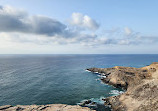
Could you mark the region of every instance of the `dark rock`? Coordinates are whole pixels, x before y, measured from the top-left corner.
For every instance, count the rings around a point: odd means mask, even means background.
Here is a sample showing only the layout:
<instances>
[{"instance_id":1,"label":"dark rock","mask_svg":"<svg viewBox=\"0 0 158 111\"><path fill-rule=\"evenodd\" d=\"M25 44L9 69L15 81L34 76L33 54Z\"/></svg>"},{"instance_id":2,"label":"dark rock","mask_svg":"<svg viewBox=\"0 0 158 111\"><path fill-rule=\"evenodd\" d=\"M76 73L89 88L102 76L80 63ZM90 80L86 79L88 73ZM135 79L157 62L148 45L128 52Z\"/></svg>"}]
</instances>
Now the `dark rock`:
<instances>
[{"instance_id":1,"label":"dark rock","mask_svg":"<svg viewBox=\"0 0 158 111\"><path fill-rule=\"evenodd\" d=\"M24 110L24 108L18 107L17 107L16 111L20 111Z\"/></svg>"},{"instance_id":2,"label":"dark rock","mask_svg":"<svg viewBox=\"0 0 158 111\"><path fill-rule=\"evenodd\" d=\"M37 109L39 110L43 110L47 108L47 107L51 107L50 106L44 105L45 106L41 106Z\"/></svg>"},{"instance_id":3,"label":"dark rock","mask_svg":"<svg viewBox=\"0 0 158 111\"><path fill-rule=\"evenodd\" d=\"M89 104L93 102L90 100L86 100L81 103L79 104L82 106L88 105Z\"/></svg>"},{"instance_id":4,"label":"dark rock","mask_svg":"<svg viewBox=\"0 0 158 111\"><path fill-rule=\"evenodd\" d=\"M0 106L0 110L4 110L9 108L14 106L9 105L6 105L4 106Z\"/></svg>"}]
</instances>

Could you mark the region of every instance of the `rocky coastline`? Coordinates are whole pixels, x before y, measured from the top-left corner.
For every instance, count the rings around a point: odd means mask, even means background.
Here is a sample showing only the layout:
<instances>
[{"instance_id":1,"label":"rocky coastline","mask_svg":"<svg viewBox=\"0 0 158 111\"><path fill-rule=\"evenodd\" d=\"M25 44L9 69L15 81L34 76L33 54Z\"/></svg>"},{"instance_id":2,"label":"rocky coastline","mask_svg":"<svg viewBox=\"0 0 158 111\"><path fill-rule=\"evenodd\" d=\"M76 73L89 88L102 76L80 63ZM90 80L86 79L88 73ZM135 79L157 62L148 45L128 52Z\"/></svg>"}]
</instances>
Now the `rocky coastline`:
<instances>
[{"instance_id":1,"label":"rocky coastline","mask_svg":"<svg viewBox=\"0 0 158 111\"><path fill-rule=\"evenodd\" d=\"M157 97L158 91L158 62L153 62L151 65L139 68L129 67L116 66L112 68L90 68L86 70L93 72L94 73L98 73L106 77L102 77L101 80L105 83L117 87L125 89L125 92L120 95L116 96L114 96L103 99L105 101L105 105L110 105L113 110L114 111L158 111L158 95Z\"/></svg>"},{"instance_id":2,"label":"rocky coastline","mask_svg":"<svg viewBox=\"0 0 158 111\"><path fill-rule=\"evenodd\" d=\"M0 111L95 111L93 110L92 110L87 107L82 107L78 105L74 105L58 104L51 104L47 105L18 105L14 106L10 105L0 106Z\"/></svg>"},{"instance_id":3,"label":"rocky coastline","mask_svg":"<svg viewBox=\"0 0 158 111\"><path fill-rule=\"evenodd\" d=\"M158 62L153 62L152 64L144 67L139 68L129 67L116 66L111 68L91 68L87 69L88 71L102 75L101 76L101 80L105 83L111 85L115 87L122 88L126 91L125 92L117 96L113 96L106 98L102 100L106 103L104 104L108 106L110 105L113 111L158 111L158 95L157 97L158 91ZM18 105L14 106L10 105L0 106L0 111L95 111L87 107L81 107L86 105L84 104L96 104L91 101L89 100L90 101L86 101L80 105L73 105L59 104L39 105Z\"/></svg>"}]
</instances>

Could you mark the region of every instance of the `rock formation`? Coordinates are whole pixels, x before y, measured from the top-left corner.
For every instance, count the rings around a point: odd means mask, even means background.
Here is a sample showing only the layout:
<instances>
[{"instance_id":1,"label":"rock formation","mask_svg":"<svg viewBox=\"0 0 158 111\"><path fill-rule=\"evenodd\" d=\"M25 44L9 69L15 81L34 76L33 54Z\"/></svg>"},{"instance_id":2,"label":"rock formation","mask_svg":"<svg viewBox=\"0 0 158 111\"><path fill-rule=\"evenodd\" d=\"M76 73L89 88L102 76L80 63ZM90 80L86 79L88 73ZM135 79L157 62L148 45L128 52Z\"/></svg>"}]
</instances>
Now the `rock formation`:
<instances>
[{"instance_id":1,"label":"rock formation","mask_svg":"<svg viewBox=\"0 0 158 111\"><path fill-rule=\"evenodd\" d=\"M0 106L0 111L93 111L95 110L90 110L90 109L86 107L82 107L77 105L72 105L58 104L50 104L48 105L22 105L12 106L10 105Z\"/></svg>"},{"instance_id":2,"label":"rock formation","mask_svg":"<svg viewBox=\"0 0 158 111\"><path fill-rule=\"evenodd\" d=\"M113 111L158 111L158 67L158 62L155 62L150 65L145 67L140 68L126 67L117 66L112 68L93 68L87 69L88 71L100 73L102 75L106 76L106 78L101 78L101 80L105 83L112 85L116 87L120 87L126 90L123 94L116 96L114 96L104 99L105 101L105 105L111 105Z\"/></svg>"}]
</instances>

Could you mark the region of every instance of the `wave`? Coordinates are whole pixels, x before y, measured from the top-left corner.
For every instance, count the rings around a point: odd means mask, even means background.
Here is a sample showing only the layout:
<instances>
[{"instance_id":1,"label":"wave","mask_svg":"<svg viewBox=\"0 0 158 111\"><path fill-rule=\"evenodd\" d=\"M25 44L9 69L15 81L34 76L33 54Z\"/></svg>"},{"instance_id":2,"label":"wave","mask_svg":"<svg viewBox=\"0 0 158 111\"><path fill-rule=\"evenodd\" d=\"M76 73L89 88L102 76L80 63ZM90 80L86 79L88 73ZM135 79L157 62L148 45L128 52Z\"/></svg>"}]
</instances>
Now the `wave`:
<instances>
[{"instance_id":1,"label":"wave","mask_svg":"<svg viewBox=\"0 0 158 111\"><path fill-rule=\"evenodd\" d=\"M113 94L111 95L115 96L119 95L125 92L121 91L115 90L110 90L112 91L108 94Z\"/></svg>"},{"instance_id":2,"label":"wave","mask_svg":"<svg viewBox=\"0 0 158 111\"><path fill-rule=\"evenodd\" d=\"M84 71L89 72L90 72L92 71L86 70Z\"/></svg>"},{"instance_id":3,"label":"wave","mask_svg":"<svg viewBox=\"0 0 158 111\"><path fill-rule=\"evenodd\" d=\"M81 105L82 104L87 102L85 101L91 101L87 104L84 105L89 107L90 106L97 106L97 104L104 104L104 101L102 99L105 97L99 97L101 98L97 98L85 99L83 100L78 103L77 104L77 105Z\"/></svg>"}]
</instances>

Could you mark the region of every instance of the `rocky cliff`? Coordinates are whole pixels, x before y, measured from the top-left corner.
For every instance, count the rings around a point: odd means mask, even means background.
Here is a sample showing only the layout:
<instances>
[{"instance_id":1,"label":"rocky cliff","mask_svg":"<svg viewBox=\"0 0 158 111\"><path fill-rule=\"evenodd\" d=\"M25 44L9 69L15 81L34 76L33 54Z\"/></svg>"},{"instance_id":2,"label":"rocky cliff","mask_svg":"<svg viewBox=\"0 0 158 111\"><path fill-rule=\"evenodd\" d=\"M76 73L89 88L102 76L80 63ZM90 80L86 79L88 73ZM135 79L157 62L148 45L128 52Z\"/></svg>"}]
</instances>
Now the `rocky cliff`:
<instances>
[{"instance_id":1,"label":"rocky cliff","mask_svg":"<svg viewBox=\"0 0 158 111\"><path fill-rule=\"evenodd\" d=\"M0 106L0 111L93 111L95 110L90 110L90 109L86 107L82 107L77 105L72 105L58 104L50 104L48 105L22 105L12 106L10 105Z\"/></svg>"},{"instance_id":2,"label":"rocky cliff","mask_svg":"<svg viewBox=\"0 0 158 111\"><path fill-rule=\"evenodd\" d=\"M99 73L104 76L106 76L106 78L101 78L101 80L105 83L112 85L116 87L120 87L125 89L126 90L123 94L116 96L114 96L104 99L105 101L105 105L111 105L113 111L158 111L158 95L157 97L158 91L158 62L155 62L150 65L145 67L140 68L126 67L117 66L112 68L94 68L86 69L92 72Z\"/></svg>"}]
</instances>

